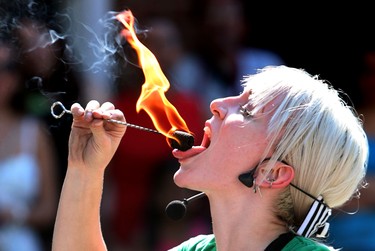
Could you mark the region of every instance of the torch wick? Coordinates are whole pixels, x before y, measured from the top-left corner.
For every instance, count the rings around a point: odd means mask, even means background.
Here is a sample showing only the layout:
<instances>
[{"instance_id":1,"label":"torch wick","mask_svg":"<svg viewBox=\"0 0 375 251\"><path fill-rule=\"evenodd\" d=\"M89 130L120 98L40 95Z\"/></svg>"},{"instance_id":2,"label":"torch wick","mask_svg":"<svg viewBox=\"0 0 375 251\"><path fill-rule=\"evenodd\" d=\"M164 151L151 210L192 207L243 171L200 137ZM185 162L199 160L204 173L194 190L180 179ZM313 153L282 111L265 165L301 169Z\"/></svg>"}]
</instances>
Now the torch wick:
<instances>
[{"instance_id":1,"label":"torch wick","mask_svg":"<svg viewBox=\"0 0 375 251\"><path fill-rule=\"evenodd\" d=\"M55 102L54 102L51 107L51 113L54 118L58 119L62 117L65 113L72 114L72 113L70 110L66 109L64 105L59 101ZM162 133L156 130L148 128L133 124L125 122L119 120L111 119L106 119L107 122L119 124L123 125L140 130L151 132L159 134L163 134ZM55 110L56 106L59 106L62 110L59 114L55 113Z\"/></svg>"}]
</instances>

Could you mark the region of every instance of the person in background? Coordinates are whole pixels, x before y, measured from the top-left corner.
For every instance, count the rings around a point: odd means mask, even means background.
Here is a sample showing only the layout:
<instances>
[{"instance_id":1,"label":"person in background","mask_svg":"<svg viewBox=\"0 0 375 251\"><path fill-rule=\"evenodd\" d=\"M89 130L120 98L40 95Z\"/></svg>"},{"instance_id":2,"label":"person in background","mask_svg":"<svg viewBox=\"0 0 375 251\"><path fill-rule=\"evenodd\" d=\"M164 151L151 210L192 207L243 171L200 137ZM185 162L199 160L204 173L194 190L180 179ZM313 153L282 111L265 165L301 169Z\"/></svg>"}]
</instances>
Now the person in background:
<instances>
[{"instance_id":1,"label":"person in background","mask_svg":"<svg viewBox=\"0 0 375 251\"><path fill-rule=\"evenodd\" d=\"M327 222L333 208L339 208L352 198L364 184L368 157L368 143L361 121L353 109L340 98L339 93L324 81L300 69L279 66L265 68L243 80L243 93L214 100L210 106L212 117L205 122L203 141L185 152L174 148L172 153L181 165L174 175L174 181L177 186L205 193L209 200L213 234L199 235L184 242L171 250L329 250L333 248L317 240L326 237L329 226ZM106 250L100 223L100 210L105 170L114 155L127 128L122 125L106 122L107 118L125 121L124 114L110 102L100 103L92 99L84 108L78 103L72 105L71 110L74 117L70 136L68 166L60 201L55 225L52 250ZM145 157L149 152L143 151Z\"/></svg>"},{"instance_id":2,"label":"person in background","mask_svg":"<svg viewBox=\"0 0 375 251\"><path fill-rule=\"evenodd\" d=\"M72 55L67 52L67 41L52 37L56 32L41 19L26 16L18 18L18 24L13 29L13 38L19 47L20 55L19 59L20 71L28 93L27 102L28 109L31 113L40 118L48 125L57 154L58 162L57 173L58 181L61 185L64 179L67 160L68 150L66 146L70 131L71 117L65 115L61 120L57 120L50 114L50 106L55 101L59 101L68 106L82 99L83 94L81 85L82 81L82 76L77 70L78 64L71 59Z\"/></svg>"},{"instance_id":3,"label":"person in background","mask_svg":"<svg viewBox=\"0 0 375 251\"><path fill-rule=\"evenodd\" d=\"M244 5L243 1L235 0L207 0L203 2L203 12L200 31L199 43L197 49L201 59L204 63L205 70L210 75L205 85L216 86L216 92L209 91L205 93L209 100L223 96L234 95L241 91L241 87L240 82L243 76L253 74L258 70L266 66L273 66L285 64L284 60L277 53L265 48L257 47L251 42L254 40L252 31L251 23L247 22Z\"/></svg>"},{"instance_id":4,"label":"person in background","mask_svg":"<svg viewBox=\"0 0 375 251\"><path fill-rule=\"evenodd\" d=\"M18 61L18 52L10 41L2 37L0 44L0 164L0 251L40 251L50 249L50 239L46 243L44 238L50 238L56 211L58 198L57 185L57 162L55 149L52 139L44 122L38 118L25 112L25 88L22 76L19 70Z\"/></svg>"}]
</instances>

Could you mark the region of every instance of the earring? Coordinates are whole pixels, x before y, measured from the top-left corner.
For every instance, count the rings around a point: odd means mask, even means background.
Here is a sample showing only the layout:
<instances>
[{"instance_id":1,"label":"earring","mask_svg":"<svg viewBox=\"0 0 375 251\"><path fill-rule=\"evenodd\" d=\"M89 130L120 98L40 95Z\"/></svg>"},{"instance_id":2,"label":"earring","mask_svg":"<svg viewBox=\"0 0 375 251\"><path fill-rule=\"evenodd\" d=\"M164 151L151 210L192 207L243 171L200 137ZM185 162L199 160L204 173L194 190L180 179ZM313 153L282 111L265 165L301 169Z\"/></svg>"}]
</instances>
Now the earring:
<instances>
[{"instance_id":1,"label":"earring","mask_svg":"<svg viewBox=\"0 0 375 251\"><path fill-rule=\"evenodd\" d=\"M270 182L269 188L271 188L273 184L273 182L276 180L274 179L267 178L266 180L269 182Z\"/></svg>"},{"instance_id":2,"label":"earring","mask_svg":"<svg viewBox=\"0 0 375 251\"><path fill-rule=\"evenodd\" d=\"M253 182L253 189L254 193L258 193L257 192L258 187L256 183L256 179L254 177Z\"/></svg>"}]
</instances>

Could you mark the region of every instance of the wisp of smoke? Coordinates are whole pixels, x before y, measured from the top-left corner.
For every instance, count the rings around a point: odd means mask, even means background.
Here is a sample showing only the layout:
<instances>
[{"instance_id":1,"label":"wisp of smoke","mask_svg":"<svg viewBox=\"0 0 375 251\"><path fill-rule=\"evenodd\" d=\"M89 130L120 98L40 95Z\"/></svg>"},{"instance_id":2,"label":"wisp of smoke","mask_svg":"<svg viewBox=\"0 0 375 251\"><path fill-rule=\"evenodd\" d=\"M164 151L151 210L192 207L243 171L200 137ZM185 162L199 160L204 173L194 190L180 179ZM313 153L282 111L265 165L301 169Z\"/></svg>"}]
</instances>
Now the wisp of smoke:
<instances>
[{"instance_id":1,"label":"wisp of smoke","mask_svg":"<svg viewBox=\"0 0 375 251\"><path fill-rule=\"evenodd\" d=\"M20 31L27 25L32 25L31 29L37 32L38 36L27 40L27 46L20 46L20 54L24 53L28 53L41 48L47 48L54 45L58 42L63 45L62 52L59 56L58 60L62 63L74 69L74 71L89 71L93 73L101 73L106 75L113 82L128 62L137 66L137 62L130 62L126 54L127 41L120 34L122 26L115 17L119 13L111 11L97 21L102 28L102 32L98 34L88 25L76 20L72 20L67 11L45 3L32 0L18 0L14 1L0 0L0 41L5 40L10 41L15 44L20 45L19 36ZM33 83L32 86L38 88L42 94L50 99L53 95L44 89L43 77L35 75L27 83ZM90 55L80 55L77 44L79 43L88 45ZM83 62L87 62L84 57L90 57L91 61L89 65L84 65ZM80 26L80 35L77 36L73 30ZM148 31L136 29L137 33L145 33ZM55 94L62 94L58 90Z\"/></svg>"}]
</instances>

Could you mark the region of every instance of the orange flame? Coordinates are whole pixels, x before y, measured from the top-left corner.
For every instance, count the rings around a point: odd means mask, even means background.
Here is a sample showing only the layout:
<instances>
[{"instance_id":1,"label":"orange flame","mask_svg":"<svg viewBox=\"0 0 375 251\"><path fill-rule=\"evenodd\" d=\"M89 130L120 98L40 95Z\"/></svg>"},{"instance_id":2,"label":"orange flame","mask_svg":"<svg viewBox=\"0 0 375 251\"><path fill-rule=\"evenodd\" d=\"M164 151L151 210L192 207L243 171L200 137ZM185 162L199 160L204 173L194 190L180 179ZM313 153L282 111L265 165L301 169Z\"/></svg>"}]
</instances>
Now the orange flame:
<instances>
[{"instance_id":1,"label":"orange flame","mask_svg":"<svg viewBox=\"0 0 375 251\"><path fill-rule=\"evenodd\" d=\"M152 52L138 40L134 28L134 17L129 9L117 14L116 18L127 28L121 31L122 34L136 51L139 59L139 63L142 68L145 77L145 81L142 87L142 91L136 105L137 112L140 112L141 109L145 110L151 118L156 129L169 138L175 138L171 135L177 130L180 130L191 133L186 124L186 123L179 114L177 110L167 99L165 95L170 86L169 82L163 73L156 58Z\"/></svg>"}]
</instances>

